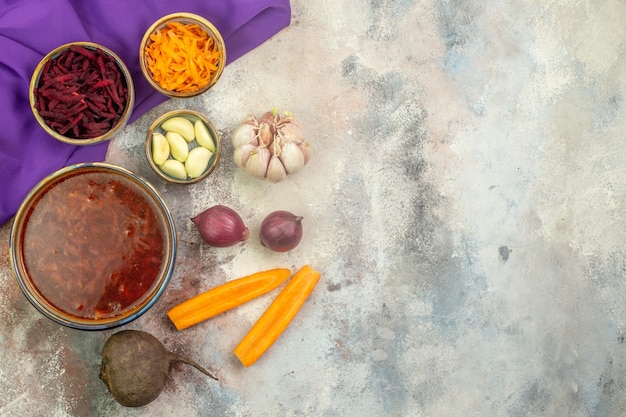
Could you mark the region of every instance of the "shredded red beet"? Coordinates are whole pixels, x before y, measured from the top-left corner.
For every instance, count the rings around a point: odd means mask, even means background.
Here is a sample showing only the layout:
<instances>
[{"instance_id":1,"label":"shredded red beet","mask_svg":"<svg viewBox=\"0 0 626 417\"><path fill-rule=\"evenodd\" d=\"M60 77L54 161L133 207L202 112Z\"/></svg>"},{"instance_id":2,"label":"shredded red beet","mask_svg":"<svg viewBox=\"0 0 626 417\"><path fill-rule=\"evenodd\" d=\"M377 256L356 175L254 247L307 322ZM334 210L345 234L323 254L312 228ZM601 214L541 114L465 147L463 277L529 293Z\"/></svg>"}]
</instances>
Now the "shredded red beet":
<instances>
[{"instance_id":1,"label":"shredded red beet","mask_svg":"<svg viewBox=\"0 0 626 417\"><path fill-rule=\"evenodd\" d=\"M99 48L90 49L77 45L73 45L53 59L49 60L44 66L38 84L34 92L36 100L35 107L48 126L57 132L70 138L81 139L92 138L103 135L118 123L128 102L128 89L122 73L114 59Z\"/></svg>"}]
</instances>

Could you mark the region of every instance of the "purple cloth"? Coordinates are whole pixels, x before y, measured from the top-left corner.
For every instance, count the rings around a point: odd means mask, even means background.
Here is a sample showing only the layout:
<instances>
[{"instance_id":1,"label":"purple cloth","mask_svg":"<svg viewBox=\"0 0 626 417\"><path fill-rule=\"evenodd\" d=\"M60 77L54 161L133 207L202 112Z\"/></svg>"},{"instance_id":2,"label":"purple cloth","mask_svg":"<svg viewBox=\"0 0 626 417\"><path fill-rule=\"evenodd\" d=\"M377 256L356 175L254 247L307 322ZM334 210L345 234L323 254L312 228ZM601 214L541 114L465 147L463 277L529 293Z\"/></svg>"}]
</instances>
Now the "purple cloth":
<instances>
[{"instance_id":1,"label":"purple cloth","mask_svg":"<svg viewBox=\"0 0 626 417\"><path fill-rule=\"evenodd\" d=\"M37 123L30 109L28 92L31 75L41 58L51 50L62 44L73 41L93 41L111 49L123 59L132 74L136 92L135 106L130 122L167 98L155 92L145 80L141 73L138 60L140 43L145 30L160 17L175 12L191 12L204 16L218 28L225 40L228 64L268 39L289 24L291 15L289 0L188 0L179 2L158 0L49 0L0 0L0 83L2 90L0 97L0 112L2 123L0 130L0 225L6 223L16 212L23 199L33 186L47 175L64 166L75 163L105 160L108 143L91 146L77 147L61 143L48 135Z\"/></svg>"}]
</instances>

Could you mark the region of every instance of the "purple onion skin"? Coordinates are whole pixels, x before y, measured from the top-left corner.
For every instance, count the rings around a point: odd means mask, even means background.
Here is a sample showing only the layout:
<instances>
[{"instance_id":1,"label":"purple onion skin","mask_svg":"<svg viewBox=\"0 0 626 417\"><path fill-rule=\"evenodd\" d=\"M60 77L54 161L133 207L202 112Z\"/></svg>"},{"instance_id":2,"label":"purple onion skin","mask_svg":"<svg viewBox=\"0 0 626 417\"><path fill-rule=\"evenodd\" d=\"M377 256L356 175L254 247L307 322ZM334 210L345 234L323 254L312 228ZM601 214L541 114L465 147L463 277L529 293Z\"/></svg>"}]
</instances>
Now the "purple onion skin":
<instances>
[{"instance_id":1,"label":"purple onion skin","mask_svg":"<svg viewBox=\"0 0 626 417\"><path fill-rule=\"evenodd\" d=\"M216 205L204 211L191 219L203 240L209 245L213 247L229 247L248 239L249 235L249 231L239 214L232 209L228 207L220 205Z\"/></svg>"},{"instance_id":2,"label":"purple onion skin","mask_svg":"<svg viewBox=\"0 0 626 417\"><path fill-rule=\"evenodd\" d=\"M301 241L303 233L302 221L303 217L295 215L289 212L280 210L270 213L263 221L260 228L260 239L262 245L276 252L286 252L295 248Z\"/></svg>"}]
</instances>

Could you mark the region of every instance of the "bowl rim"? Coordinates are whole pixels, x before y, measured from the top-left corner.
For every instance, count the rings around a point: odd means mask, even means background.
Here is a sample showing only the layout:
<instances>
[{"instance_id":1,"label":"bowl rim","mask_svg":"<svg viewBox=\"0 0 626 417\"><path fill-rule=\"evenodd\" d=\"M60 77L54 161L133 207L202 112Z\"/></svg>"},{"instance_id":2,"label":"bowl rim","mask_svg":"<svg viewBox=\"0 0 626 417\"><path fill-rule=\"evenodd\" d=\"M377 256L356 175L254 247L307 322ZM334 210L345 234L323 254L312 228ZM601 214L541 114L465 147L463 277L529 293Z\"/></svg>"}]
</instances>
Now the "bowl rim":
<instances>
[{"instance_id":1,"label":"bowl rim","mask_svg":"<svg viewBox=\"0 0 626 417\"><path fill-rule=\"evenodd\" d=\"M61 142L72 145L81 146L85 146L94 145L108 140L126 125L132 114L134 108L135 96L135 90L132 76L124 61L114 52L103 45L89 41L76 41L63 44L55 48L46 54L39 62L32 73L29 85L29 102L31 110L39 125L50 135ZM100 49L113 58L120 69L125 79L128 91L128 98L125 109L116 125L105 134L92 138L77 139L68 137L59 133L46 124L36 108L36 103L35 90L38 84L42 70L48 60L68 49L71 45L76 45L94 49Z\"/></svg>"},{"instance_id":2,"label":"bowl rim","mask_svg":"<svg viewBox=\"0 0 626 417\"><path fill-rule=\"evenodd\" d=\"M19 286L29 302L42 314L53 321L64 326L80 330L105 330L121 326L138 318L151 308L161 296L168 285L174 270L177 251L177 235L176 226L170 210L165 201L157 189L146 180L137 174L120 166L104 162L90 162L74 164L64 167L48 175L32 188L24 199L16 214L11 228L9 242L9 251L10 263L15 277ZM166 255L159 280L155 285L150 295L143 301L123 315L104 319L92 320L72 316L42 300L24 269L20 254L22 242L23 231L28 219L27 214L35 207L40 196L47 191L49 186L76 171L91 171L92 169L120 175L142 188L152 199L157 209L164 217L165 234L164 238L169 248Z\"/></svg>"},{"instance_id":3,"label":"bowl rim","mask_svg":"<svg viewBox=\"0 0 626 417\"><path fill-rule=\"evenodd\" d=\"M153 171L161 178L172 183L183 184L192 184L197 183L207 178L216 168L220 159L221 151L221 135L213 123L204 115L197 111L189 109L178 109L166 112L156 119L149 127L145 142L145 153L149 164ZM151 147L152 136L155 130L165 121L173 117L186 115L196 117L203 121L209 130L213 134L216 144L216 148L213 162L206 170L203 174L198 177L189 179L179 179L171 177L162 171L153 161Z\"/></svg>"},{"instance_id":4,"label":"bowl rim","mask_svg":"<svg viewBox=\"0 0 626 417\"><path fill-rule=\"evenodd\" d=\"M227 54L226 53L226 46L223 37L220 32L212 22L200 15L194 13L184 12L178 12L165 15L158 19L145 31L139 46L139 62L141 71L148 84L158 92L166 96L173 98L188 98L197 96L207 91L216 84L218 80L221 76L226 65ZM216 71L208 84L200 89L190 92L179 92L165 89L158 84L151 76L147 67L144 51L149 41L149 37L156 29L170 21L176 20L180 20L197 23L210 30L209 36L214 37L221 51L222 55Z\"/></svg>"}]
</instances>

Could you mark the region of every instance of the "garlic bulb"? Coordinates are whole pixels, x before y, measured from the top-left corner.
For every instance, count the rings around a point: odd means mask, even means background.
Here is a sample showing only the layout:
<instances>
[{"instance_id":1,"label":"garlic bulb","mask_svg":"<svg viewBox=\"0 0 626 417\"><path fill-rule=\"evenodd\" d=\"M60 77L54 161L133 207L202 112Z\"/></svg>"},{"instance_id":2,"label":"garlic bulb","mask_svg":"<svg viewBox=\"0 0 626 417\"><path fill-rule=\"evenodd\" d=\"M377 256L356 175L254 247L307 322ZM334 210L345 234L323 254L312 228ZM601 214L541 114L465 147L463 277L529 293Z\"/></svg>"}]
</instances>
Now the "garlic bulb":
<instances>
[{"instance_id":1,"label":"garlic bulb","mask_svg":"<svg viewBox=\"0 0 626 417\"><path fill-rule=\"evenodd\" d=\"M298 172L310 159L311 152L309 144L305 141L299 124L290 112L286 111L281 115L276 108L265 113L259 118L249 114L233 132L231 138L234 149L233 157L235 164L257 178L266 179L275 183L281 181L289 175Z\"/></svg>"}]
</instances>

